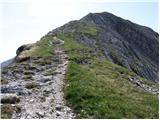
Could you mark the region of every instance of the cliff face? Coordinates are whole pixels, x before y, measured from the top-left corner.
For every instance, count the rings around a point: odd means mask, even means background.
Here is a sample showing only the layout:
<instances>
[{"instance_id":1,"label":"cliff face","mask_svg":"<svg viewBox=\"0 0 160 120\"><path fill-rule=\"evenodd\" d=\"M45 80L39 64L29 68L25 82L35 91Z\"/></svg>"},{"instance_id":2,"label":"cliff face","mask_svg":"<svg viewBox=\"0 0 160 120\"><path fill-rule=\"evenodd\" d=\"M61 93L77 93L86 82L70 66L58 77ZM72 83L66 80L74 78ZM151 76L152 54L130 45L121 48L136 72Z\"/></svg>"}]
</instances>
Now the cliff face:
<instances>
[{"instance_id":1,"label":"cliff face","mask_svg":"<svg viewBox=\"0 0 160 120\"><path fill-rule=\"evenodd\" d=\"M151 29L147 27L138 25L127 20L125 20L112 14L105 12L103 13L95 13L93 14L91 13L84 17L78 21L74 21L67 24L57 29L52 31L49 33L50 35L56 33L60 32L67 33L75 34L75 40L87 46L92 48L96 48L102 51L107 60L127 68L131 70L137 74L143 77L158 83L158 77L159 55L158 50L159 52L159 35ZM91 33L90 35L88 34Z\"/></svg>"}]
</instances>

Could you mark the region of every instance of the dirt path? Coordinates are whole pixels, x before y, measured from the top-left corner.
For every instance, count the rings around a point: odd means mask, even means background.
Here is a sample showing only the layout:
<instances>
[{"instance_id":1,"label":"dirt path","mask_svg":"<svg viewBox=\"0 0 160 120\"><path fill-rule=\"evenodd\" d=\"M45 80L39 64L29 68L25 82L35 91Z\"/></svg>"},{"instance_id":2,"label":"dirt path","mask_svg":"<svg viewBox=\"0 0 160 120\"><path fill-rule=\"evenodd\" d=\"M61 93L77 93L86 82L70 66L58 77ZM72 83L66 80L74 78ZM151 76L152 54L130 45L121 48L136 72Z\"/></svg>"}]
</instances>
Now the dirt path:
<instances>
[{"instance_id":1,"label":"dirt path","mask_svg":"<svg viewBox=\"0 0 160 120\"><path fill-rule=\"evenodd\" d=\"M18 94L16 95L20 98L20 102L15 106L20 106L21 108L21 112L14 112L12 118L46 118L50 119L59 118L67 119L74 118L74 114L71 109L67 106L66 107L66 102L64 98L63 87L64 89L64 78L66 71L68 63L68 57L60 46L60 45L64 43L62 41L56 45L55 52L56 62L50 62L44 65L39 65L40 61L44 62L46 61L42 59L44 58L36 58L29 61L28 63L19 65L23 69L23 74L29 73L32 74L32 82L29 78L29 80L24 79L24 74L23 76L21 72L16 72L13 78L15 81L13 81L7 84L8 85L3 85L2 88L4 92L3 94L10 93L9 91L7 92L6 93L5 88L6 90L10 88L13 94ZM28 70L25 70L26 66L28 66ZM15 76L18 78L14 78ZM14 89L17 88L16 90Z\"/></svg>"}]
</instances>

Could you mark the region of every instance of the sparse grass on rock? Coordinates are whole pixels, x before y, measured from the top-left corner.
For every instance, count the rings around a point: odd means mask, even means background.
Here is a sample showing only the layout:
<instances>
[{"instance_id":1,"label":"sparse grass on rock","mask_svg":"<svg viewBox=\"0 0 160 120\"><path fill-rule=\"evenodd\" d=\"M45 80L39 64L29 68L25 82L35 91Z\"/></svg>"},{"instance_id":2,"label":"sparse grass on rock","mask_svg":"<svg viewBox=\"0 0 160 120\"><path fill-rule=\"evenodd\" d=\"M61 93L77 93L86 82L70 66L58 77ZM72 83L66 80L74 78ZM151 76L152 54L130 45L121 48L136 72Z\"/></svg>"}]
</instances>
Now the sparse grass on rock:
<instances>
[{"instance_id":1,"label":"sparse grass on rock","mask_svg":"<svg viewBox=\"0 0 160 120\"><path fill-rule=\"evenodd\" d=\"M29 82L31 83L28 83L24 86L28 89L32 89L38 87L37 83L33 82Z\"/></svg>"},{"instance_id":2,"label":"sparse grass on rock","mask_svg":"<svg viewBox=\"0 0 160 120\"><path fill-rule=\"evenodd\" d=\"M24 77L23 75L23 79L28 80L33 80L33 79L32 75L25 75Z\"/></svg>"},{"instance_id":3,"label":"sparse grass on rock","mask_svg":"<svg viewBox=\"0 0 160 120\"><path fill-rule=\"evenodd\" d=\"M35 75L34 71L24 71L24 75Z\"/></svg>"},{"instance_id":4,"label":"sparse grass on rock","mask_svg":"<svg viewBox=\"0 0 160 120\"><path fill-rule=\"evenodd\" d=\"M21 112L21 107L17 105L13 107L11 104L4 104L2 105L1 106L1 119L11 119L12 117L12 115L14 111L18 113Z\"/></svg>"},{"instance_id":5,"label":"sparse grass on rock","mask_svg":"<svg viewBox=\"0 0 160 120\"><path fill-rule=\"evenodd\" d=\"M1 119L11 119L12 115L12 114L14 111L14 107L11 106L11 104L3 104L5 105L1 105Z\"/></svg>"},{"instance_id":6,"label":"sparse grass on rock","mask_svg":"<svg viewBox=\"0 0 160 120\"><path fill-rule=\"evenodd\" d=\"M54 46L52 44L53 37L51 36L47 36L43 38L35 44L37 44L37 45L36 49L32 52L32 56L37 57L48 57L53 55L54 53Z\"/></svg>"},{"instance_id":7,"label":"sparse grass on rock","mask_svg":"<svg viewBox=\"0 0 160 120\"><path fill-rule=\"evenodd\" d=\"M20 102L20 98L18 96L14 95L10 94L12 95L9 94L1 96L1 103L4 104L15 104L19 102Z\"/></svg>"},{"instance_id":8,"label":"sparse grass on rock","mask_svg":"<svg viewBox=\"0 0 160 120\"><path fill-rule=\"evenodd\" d=\"M4 79L6 78L1 77L1 84L8 84L8 80Z\"/></svg>"}]
</instances>

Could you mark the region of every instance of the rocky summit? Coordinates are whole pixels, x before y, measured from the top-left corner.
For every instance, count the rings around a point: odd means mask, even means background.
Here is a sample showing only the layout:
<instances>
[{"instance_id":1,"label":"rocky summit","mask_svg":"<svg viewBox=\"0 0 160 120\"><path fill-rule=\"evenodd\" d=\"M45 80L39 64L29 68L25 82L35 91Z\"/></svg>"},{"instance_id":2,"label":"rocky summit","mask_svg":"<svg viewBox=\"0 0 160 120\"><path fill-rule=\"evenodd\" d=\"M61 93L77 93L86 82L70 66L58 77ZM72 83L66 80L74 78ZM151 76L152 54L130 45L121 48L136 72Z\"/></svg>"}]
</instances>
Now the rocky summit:
<instances>
[{"instance_id":1,"label":"rocky summit","mask_svg":"<svg viewBox=\"0 0 160 120\"><path fill-rule=\"evenodd\" d=\"M158 83L159 76L158 78L159 54L158 52L159 48L159 35L151 29L147 27L138 25L131 22L115 16L111 14L107 13L103 13L97 14L99 13L95 14L90 14L80 20L81 21L86 23L95 25L101 29L96 38L97 38L97 42L99 43L98 47L102 48L104 52L106 58L112 62L118 64L127 68L131 70L141 76L154 81Z\"/></svg>"},{"instance_id":2,"label":"rocky summit","mask_svg":"<svg viewBox=\"0 0 160 120\"><path fill-rule=\"evenodd\" d=\"M158 88L159 44L159 35L150 28L136 24L107 12L101 13L90 13L81 19L80 20L72 21L64 25L49 32L36 43L23 45L16 50L17 56L13 59L4 63L1 69L1 118L13 118L18 119L22 118L26 119L43 118L53 119L56 118L60 119L87 118L108 119L129 118L159 118L158 108L159 104L158 99L159 92Z\"/></svg>"},{"instance_id":3,"label":"rocky summit","mask_svg":"<svg viewBox=\"0 0 160 120\"><path fill-rule=\"evenodd\" d=\"M93 48L101 49L106 59L114 63L122 66L127 68L131 70L137 74L147 79L151 80L155 82L158 82L158 78L159 54L158 52L159 48L159 35L151 29L150 28L133 23L128 20L125 20L112 14L105 12L103 13L95 13L93 14L91 13L84 17L78 21L71 22L65 25L61 28L58 29L61 30L65 33L66 32L74 32L76 29L77 31L76 27L80 27L81 24L87 27L87 26L91 26L93 28L91 32L95 32L95 35L91 36L88 35L90 34L77 34L75 40L86 45L87 46ZM87 33L87 28L86 31ZM83 32L85 31L80 31Z\"/></svg>"}]
</instances>

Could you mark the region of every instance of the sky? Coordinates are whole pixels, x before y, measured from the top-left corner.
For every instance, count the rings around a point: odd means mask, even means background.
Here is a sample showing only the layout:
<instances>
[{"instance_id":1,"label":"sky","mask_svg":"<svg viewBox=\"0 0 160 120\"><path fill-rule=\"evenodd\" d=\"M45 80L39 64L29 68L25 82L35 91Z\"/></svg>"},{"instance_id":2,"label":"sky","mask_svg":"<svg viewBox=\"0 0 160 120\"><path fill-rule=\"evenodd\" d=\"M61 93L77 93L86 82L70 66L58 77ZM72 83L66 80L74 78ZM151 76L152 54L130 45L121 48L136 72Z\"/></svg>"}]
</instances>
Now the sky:
<instances>
[{"instance_id":1,"label":"sky","mask_svg":"<svg viewBox=\"0 0 160 120\"><path fill-rule=\"evenodd\" d=\"M78 20L89 13L102 12L106 11L133 22L142 25L147 26L151 28L155 31L158 31L158 0L101 0L0 0L0 57L0 62L1 62L14 57L16 55L16 51L18 47L24 44L33 43L37 41L46 34L50 31L65 24L66 23L72 20Z\"/></svg>"}]
</instances>

